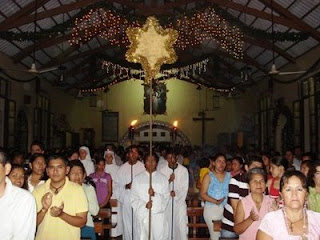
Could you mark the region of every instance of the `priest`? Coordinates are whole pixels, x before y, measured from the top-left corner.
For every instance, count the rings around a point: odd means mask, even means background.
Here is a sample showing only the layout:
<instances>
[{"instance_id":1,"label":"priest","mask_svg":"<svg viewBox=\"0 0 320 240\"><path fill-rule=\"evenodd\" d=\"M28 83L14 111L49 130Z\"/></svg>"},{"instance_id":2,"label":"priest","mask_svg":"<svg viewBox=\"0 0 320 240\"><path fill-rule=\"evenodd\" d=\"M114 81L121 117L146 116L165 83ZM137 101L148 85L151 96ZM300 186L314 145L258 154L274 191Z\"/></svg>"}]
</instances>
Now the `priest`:
<instances>
[{"instance_id":1,"label":"priest","mask_svg":"<svg viewBox=\"0 0 320 240\"><path fill-rule=\"evenodd\" d=\"M149 211L151 211L151 225L150 240L169 240L168 223L165 218L165 210L168 204L169 196L168 181L166 177L156 170L158 160L156 155L153 154L145 157L145 166L146 170L135 177L133 181L131 195L131 203L134 213L134 217L136 221L134 239L145 240L149 239L149 226L150 222L149 215ZM150 176L152 180L150 188Z\"/></svg>"}]
</instances>

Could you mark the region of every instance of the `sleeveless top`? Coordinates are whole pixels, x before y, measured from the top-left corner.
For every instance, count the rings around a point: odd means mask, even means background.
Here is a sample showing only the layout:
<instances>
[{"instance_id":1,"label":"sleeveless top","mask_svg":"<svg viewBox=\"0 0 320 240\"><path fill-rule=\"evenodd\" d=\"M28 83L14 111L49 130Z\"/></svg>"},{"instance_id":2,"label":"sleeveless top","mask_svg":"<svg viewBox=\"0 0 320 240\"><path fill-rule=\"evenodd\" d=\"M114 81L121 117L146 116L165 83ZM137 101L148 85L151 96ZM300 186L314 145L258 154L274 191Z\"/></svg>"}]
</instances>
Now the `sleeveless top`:
<instances>
[{"instance_id":1,"label":"sleeveless top","mask_svg":"<svg viewBox=\"0 0 320 240\"><path fill-rule=\"evenodd\" d=\"M273 177L271 181L269 195L273 198L278 198L280 195L279 189L278 189L274 187L274 183L276 179L274 178Z\"/></svg>"},{"instance_id":2,"label":"sleeveless top","mask_svg":"<svg viewBox=\"0 0 320 240\"><path fill-rule=\"evenodd\" d=\"M240 200L242 204L244 212L244 219L248 218L250 215L251 210L254 210L257 215L259 215L259 220L255 221L239 236L239 240L255 240L256 238L256 234L258 230L258 228L263 218L269 211L272 205L272 202L275 200L270 197L265 195L264 194L262 203L260 209L258 210L252 198L251 194Z\"/></svg>"},{"instance_id":3,"label":"sleeveless top","mask_svg":"<svg viewBox=\"0 0 320 240\"><path fill-rule=\"evenodd\" d=\"M210 171L208 174L209 174L210 178L210 183L207 191L209 196L218 200L224 197L225 197L224 201L218 206L220 206L224 207L227 201L228 195L228 188L231 177L230 173L228 172L225 173L225 176L223 182L222 182L216 177L214 173ZM210 202L206 202L205 205L210 206L217 205L215 204Z\"/></svg>"}]
</instances>

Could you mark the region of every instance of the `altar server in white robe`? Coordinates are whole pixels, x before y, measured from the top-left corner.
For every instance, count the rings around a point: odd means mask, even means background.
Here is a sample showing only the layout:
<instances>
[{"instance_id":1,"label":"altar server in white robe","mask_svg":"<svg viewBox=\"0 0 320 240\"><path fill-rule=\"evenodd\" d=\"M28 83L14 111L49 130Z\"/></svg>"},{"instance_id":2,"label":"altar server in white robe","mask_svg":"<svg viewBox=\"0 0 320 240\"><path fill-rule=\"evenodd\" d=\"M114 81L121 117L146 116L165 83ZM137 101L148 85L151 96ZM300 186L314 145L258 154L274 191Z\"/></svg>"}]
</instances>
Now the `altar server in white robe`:
<instances>
[{"instance_id":1,"label":"altar server in white robe","mask_svg":"<svg viewBox=\"0 0 320 240\"><path fill-rule=\"evenodd\" d=\"M149 235L149 212L151 208L151 240L169 240L168 223L165 217L165 210L168 204L170 194L168 186L168 178L156 170L157 166L157 156L154 154L145 158L145 164L146 170L135 177L132 184L131 200L131 204L134 211L134 216L136 220L134 239L137 240L147 240ZM149 183L150 179L152 175L152 182L151 189ZM149 198L151 195L151 201Z\"/></svg>"},{"instance_id":2,"label":"altar server in white robe","mask_svg":"<svg viewBox=\"0 0 320 240\"><path fill-rule=\"evenodd\" d=\"M111 219L111 223L116 223L116 227L111 229L110 237L117 237L123 234L123 229L121 212L120 203L118 200L118 191L116 183L114 180L116 178L119 167L116 163L115 155L113 151L109 150L108 150L104 152L104 158L106 162L105 168L105 172L110 174L113 180L112 183L112 193L111 199L113 199L117 200L117 207L112 207L110 211L118 213L116 214L112 214Z\"/></svg>"},{"instance_id":3,"label":"altar server in white robe","mask_svg":"<svg viewBox=\"0 0 320 240\"><path fill-rule=\"evenodd\" d=\"M119 169L115 178L115 183L117 190L117 196L120 203L120 207L122 216L123 230L123 237L122 235L123 240L133 240L132 237L132 211L130 199L131 191L131 186L134 176L140 173L145 170L144 164L137 160L139 155L138 148L135 146L131 146L127 155L128 161L122 165Z\"/></svg>"},{"instance_id":4,"label":"altar server in white robe","mask_svg":"<svg viewBox=\"0 0 320 240\"><path fill-rule=\"evenodd\" d=\"M167 157L167 164L160 169L160 172L166 176L169 182L170 198L168 206L165 212L166 220L169 224L169 239L178 240L188 240L188 229L187 225L188 223L187 210L186 199L188 191L188 187L189 177L188 170L182 165L178 163L175 155L172 150L168 150Z\"/></svg>"}]
</instances>

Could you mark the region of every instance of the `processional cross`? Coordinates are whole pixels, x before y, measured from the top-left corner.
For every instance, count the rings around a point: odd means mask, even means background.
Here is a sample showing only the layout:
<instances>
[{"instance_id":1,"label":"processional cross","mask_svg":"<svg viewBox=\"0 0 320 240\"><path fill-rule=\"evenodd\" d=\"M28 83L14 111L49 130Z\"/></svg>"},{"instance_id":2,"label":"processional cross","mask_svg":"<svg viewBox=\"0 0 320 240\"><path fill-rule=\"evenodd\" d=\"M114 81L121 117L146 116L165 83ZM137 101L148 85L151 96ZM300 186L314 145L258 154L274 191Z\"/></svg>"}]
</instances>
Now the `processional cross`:
<instances>
[{"instance_id":1,"label":"processional cross","mask_svg":"<svg viewBox=\"0 0 320 240\"><path fill-rule=\"evenodd\" d=\"M203 111L199 112L198 115L200 117L194 117L193 120L196 121L202 121L202 146L204 146L205 142L205 122L208 121L212 121L215 119L213 118L205 117L206 113Z\"/></svg>"}]
</instances>

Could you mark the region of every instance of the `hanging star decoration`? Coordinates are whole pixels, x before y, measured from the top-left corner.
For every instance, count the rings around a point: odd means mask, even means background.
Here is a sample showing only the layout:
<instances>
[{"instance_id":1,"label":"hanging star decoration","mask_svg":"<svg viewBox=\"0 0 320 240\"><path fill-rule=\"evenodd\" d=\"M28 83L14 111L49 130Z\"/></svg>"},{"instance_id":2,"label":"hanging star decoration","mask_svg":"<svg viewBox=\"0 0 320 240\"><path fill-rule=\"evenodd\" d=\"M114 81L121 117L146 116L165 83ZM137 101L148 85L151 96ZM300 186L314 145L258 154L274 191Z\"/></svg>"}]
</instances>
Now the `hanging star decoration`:
<instances>
[{"instance_id":1,"label":"hanging star decoration","mask_svg":"<svg viewBox=\"0 0 320 240\"><path fill-rule=\"evenodd\" d=\"M129 49L126 53L126 57L127 61L137 63L141 63L143 69L145 73L146 82L150 82L159 72L162 65L165 64L172 64L177 60L177 56L173 48L173 46L176 41L178 37L178 33L176 30L168 28L167 29L163 29L155 17L148 17L148 18L142 28L134 27L136 28L128 28L126 32L130 42L131 43Z\"/></svg>"}]
</instances>

